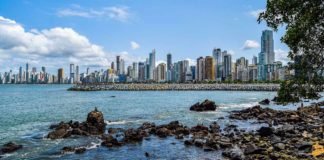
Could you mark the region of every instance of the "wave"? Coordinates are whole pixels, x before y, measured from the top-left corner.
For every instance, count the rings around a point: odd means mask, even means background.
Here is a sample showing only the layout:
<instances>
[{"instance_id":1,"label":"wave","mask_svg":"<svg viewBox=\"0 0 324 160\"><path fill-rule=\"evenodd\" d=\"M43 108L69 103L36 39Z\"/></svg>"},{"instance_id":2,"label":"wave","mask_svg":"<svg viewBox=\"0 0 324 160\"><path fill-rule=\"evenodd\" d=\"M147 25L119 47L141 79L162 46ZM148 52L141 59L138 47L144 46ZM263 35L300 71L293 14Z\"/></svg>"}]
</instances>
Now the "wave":
<instances>
[{"instance_id":1,"label":"wave","mask_svg":"<svg viewBox=\"0 0 324 160\"><path fill-rule=\"evenodd\" d=\"M109 121L105 120L105 123L108 125L119 125L123 124L132 123L140 122L142 120L125 120L113 121Z\"/></svg>"},{"instance_id":2,"label":"wave","mask_svg":"<svg viewBox=\"0 0 324 160\"><path fill-rule=\"evenodd\" d=\"M247 108L252 107L259 104L257 103L259 102L252 102L248 103L234 104L222 104L218 107L221 109L225 109L240 108Z\"/></svg>"}]
</instances>

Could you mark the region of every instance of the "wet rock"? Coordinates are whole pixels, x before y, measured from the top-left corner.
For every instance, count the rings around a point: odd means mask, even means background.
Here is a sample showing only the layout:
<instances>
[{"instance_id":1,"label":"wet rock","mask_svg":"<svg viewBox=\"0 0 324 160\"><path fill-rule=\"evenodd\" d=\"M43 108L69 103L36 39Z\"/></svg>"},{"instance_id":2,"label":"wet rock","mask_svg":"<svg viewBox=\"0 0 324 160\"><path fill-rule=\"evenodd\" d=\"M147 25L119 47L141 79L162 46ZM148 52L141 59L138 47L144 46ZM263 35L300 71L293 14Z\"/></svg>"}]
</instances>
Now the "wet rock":
<instances>
[{"instance_id":1,"label":"wet rock","mask_svg":"<svg viewBox=\"0 0 324 160\"><path fill-rule=\"evenodd\" d=\"M256 154L261 154L266 150L262 148L260 148L258 147L253 144L251 144L247 145L248 146L244 149L244 153L245 155Z\"/></svg>"},{"instance_id":2,"label":"wet rock","mask_svg":"<svg viewBox=\"0 0 324 160\"><path fill-rule=\"evenodd\" d=\"M193 140L185 140L184 143L186 145L193 145Z\"/></svg>"},{"instance_id":3,"label":"wet rock","mask_svg":"<svg viewBox=\"0 0 324 160\"><path fill-rule=\"evenodd\" d=\"M57 128L57 129L51 132L47 135L47 138L52 139L60 139L70 137L72 132L71 133L70 129L64 128Z\"/></svg>"},{"instance_id":4,"label":"wet rock","mask_svg":"<svg viewBox=\"0 0 324 160\"><path fill-rule=\"evenodd\" d=\"M87 132L93 135L103 134L105 131L106 123L105 125L103 113L97 110L97 108L95 108L95 110L88 113L87 119L85 124Z\"/></svg>"},{"instance_id":5,"label":"wet rock","mask_svg":"<svg viewBox=\"0 0 324 160\"><path fill-rule=\"evenodd\" d=\"M261 127L258 131L259 135L264 137L267 136L271 136L273 133L273 128L269 127Z\"/></svg>"},{"instance_id":6,"label":"wet rock","mask_svg":"<svg viewBox=\"0 0 324 160\"><path fill-rule=\"evenodd\" d=\"M73 147L67 146L62 148L62 153L75 152L75 148Z\"/></svg>"},{"instance_id":7,"label":"wet rock","mask_svg":"<svg viewBox=\"0 0 324 160\"><path fill-rule=\"evenodd\" d=\"M285 144L283 143L277 143L272 146L274 146L274 150L275 149L278 151L286 149L285 148Z\"/></svg>"},{"instance_id":8,"label":"wet rock","mask_svg":"<svg viewBox=\"0 0 324 160\"><path fill-rule=\"evenodd\" d=\"M217 106L214 101L209 101L211 100L206 99L204 102L200 103L199 102L191 106L190 109L192 111L202 112L203 111L215 111L217 107Z\"/></svg>"},{"instance_id":9,"label":"wet rock","mask_svg":"<svg viewBox=\"0 0 324 160\"><path fill-rule=\"evenodd\" d=\"M86 150L86 148L82 147L75 149L75 153L77 154L81 154L85 152Z\"/></svg>"},{"instance_id":10,"label":"wet rock","mask_svg":"<svg viewBox=\"0 0 324 160\"><path fill-rule=\"evenodd\" d=\"M296 147L299 149L297 150L301 150L307 153L311 152L312 150L312 143L303 141L304 142L301 142L297 144L296 143Z\"/></svg>"},{"instance_id":11,"label":"wet rock","mask_svg":"<svg viewBox=\"0 0 324 160\"><path fill-rule=\"evenodd\" d=\"M145 152L145 157L150 157L150 156L148 152Z\"/></svg>"},{"instance_id":12,"label":"wet rock","mask_svg":"<svg viewBox=\"0 0 324 160\"><path fill-rule=\"evenodd\" d=\"M270 104L270 100L269 99L265 99L261 101L258 103L264 105L269 105Z\"/></svg>"},{"instance_id":13,"label":"wet rock","mask_svg":"<svg viewBox=\"0 0 324 160\"><path fill-rule=\"evenodd\" d=\"M85 136L89 136L89 133L82 130L78 128L74 128L71 132L72 135L78 135Z\"/></svg>"},{"instance_id":14,"label":"wet rock","mask_svg":"<svg viewBox=\"0 0 324 160\"><path fill-rule=\"evenodd\" d=\"M236 149L228 149L222 152L222 154L223 156L229 158L231 160L242 160L244 159L244 155L243 154L240 150Z\"/></svg>"},{"instance_id":15,"label":"wet rock","mask_svg":"<svg viewBox=\"0 0 324 160\"><path fill-rule=\"evenodd\" d=\"M4 144L1 149L1 152L4 153L11 153L23 148L23 146L21 145L19 145L13 142L9 142L5 144Z\"/></svg>"},{"instance_id":16,"label":"wet rock","mask_svg":"<svg viewBox=\"0 0 324 160\"><path fill-rule=\"evenodd\" d=\"M201 124L199 124L195 126L190 129L190 132L194 132L207 131L209 130L208 127L205 126Z\"/></svg>"},{"instance_id":17,"label":"wet rock","mask_svg":"<svg viewBox=\"0 0 324 160\"><path fill-rule=\"evenodd\" d=\"M164 138L170 135L171 135L171 131L168 129L164 127L160 128L156 130L156 135L162 138Z\"/></svg>"},{"instance_id":18,"label":"wet rock","mask_svg":"<svg viewBox=\"0 0 324 160\"><path fill-rule=\"evenodd\" d=\"M104 141L100 144L103 146L110 147L117 146L121 146L121 143L117 142L119 141L111 135L104 135L100 138Z\"/></svg>"},{"instance_id":19,"label":"wet rock","mask_svg":"<svg viewBox=\"0 0 324 160\"><path fill-rule=\"evenodd\" d=\"M143 140L144 134L141 133L142 130L137 130L132 128L127 130L124 133L124 141L127 142L138 142Z\"/></svg>"},{"instance_id":20,"label":"wet rock","mask_svg":"<svg viewBox=\"0 0 324 160\"><path fill-rule=\"evenodd\" d=\"M198 147L203 147L203 146L205 143L206 142L202 139L195 139L194 141L194 145Z\"/></svg>"},{"instance_id":21,"label":"wet rock","mask_svg":"<svg viewBox=\"0 0 324 160\"><path fill-rule=\"evenodd\" d=\"M216 123L218 122L213 122L209 127L211 133L219 133L221 131L220 128L220 126Z\"/></svg>"}]
</instances>

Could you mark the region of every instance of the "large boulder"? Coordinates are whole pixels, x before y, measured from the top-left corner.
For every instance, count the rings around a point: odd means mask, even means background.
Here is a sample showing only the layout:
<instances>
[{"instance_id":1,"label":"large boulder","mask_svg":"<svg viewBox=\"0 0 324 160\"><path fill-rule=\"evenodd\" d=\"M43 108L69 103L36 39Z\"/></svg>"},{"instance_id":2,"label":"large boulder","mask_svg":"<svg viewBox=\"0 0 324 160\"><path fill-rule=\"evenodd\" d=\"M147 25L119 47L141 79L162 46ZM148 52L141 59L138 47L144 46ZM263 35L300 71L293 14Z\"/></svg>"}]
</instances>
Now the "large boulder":
<instances>
[{"instance_id":1,"label":"large boulder","mask_svg":"<svg viewBox=\"0 0 324 160\"><path fill-rule=\"evenodd\" d=\"M199 103L199 102L191 106L190 109L192 111L202 112L203 111L215 111L217 107L217 106L214 101L211 101L207 99L201 103Z\"/></svg>"},{"instance_id":2,"label":"large boulder","mask_svg":"<svg viewBox=\"0 0 324 160\"><path fill-rule=\"evenodd\" d=\"M5 144L4 144L1 149L1 152L4 153L11 153L16 151L22 148L24 146L16 144L12 142L10 142Z\"/></svg>"},{"instance_id":3,"label":"large boulder","mask_svg":"<svg viewBox=\"0 0 324 160\"><path fill-rule=\"evenodd\" d=\"M105 131L106 123L105 125L103 113L97 110L97 108L95 108L95 110L88 113L87 120L83 125L85 126L84 128L86 132L90 133L92 135L96 135L103 134Z\"/></svg>"},{"instance_id":4,"label":"large boulder","mask_svg":"<svg viewBox=\"0 0 324 160\"><path fill-rule=\"evenodd\" d=\"M264 105L269 105L270 104L270 100L269 99L265 99L261 101L258 103Z\"/></svg>"}]
</instances>

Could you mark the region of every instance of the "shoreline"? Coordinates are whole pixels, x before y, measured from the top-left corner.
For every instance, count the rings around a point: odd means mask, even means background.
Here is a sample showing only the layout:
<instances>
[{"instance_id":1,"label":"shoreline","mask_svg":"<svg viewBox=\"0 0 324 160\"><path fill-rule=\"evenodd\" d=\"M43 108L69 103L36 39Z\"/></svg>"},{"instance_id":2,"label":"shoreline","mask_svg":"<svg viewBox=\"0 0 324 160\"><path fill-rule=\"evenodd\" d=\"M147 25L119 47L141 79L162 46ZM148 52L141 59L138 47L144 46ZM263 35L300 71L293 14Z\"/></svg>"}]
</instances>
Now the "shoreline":
<instances>
[{"instance_id":1,"label":"shoreline","mask_svg":"<svg viewBox=\"0 0 324 160\"><path fill-rule=\"evenodd\" d=\"M68 89L68 91L218 91L273 91L277 91L281 85L277 84L159 84L155 83L153 84L79 84L75 85Z\"/></svg>"}]
</instances>

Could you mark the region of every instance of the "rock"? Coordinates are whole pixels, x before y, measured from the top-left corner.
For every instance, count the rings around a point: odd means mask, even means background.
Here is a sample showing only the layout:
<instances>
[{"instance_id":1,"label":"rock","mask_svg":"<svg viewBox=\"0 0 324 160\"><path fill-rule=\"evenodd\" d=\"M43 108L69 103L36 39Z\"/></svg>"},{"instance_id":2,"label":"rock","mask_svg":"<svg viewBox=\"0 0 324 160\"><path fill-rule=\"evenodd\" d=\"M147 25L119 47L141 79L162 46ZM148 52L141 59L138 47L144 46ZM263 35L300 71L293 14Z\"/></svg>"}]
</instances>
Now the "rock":
<instances>
[{"instance_id":1,"label":"rock","mask_svg":"<svg viewBox=\"0 0 324 160\"><path fill-rule=\"evenodd\" d=\"M258 147L257 148L254 144L250 144L248 145L247 146L244 150L244 154L246 155L255 154L263 154L261 153L265 151L266 150Z\"/></svg>"},{"instance_id":2,"label":"rock","mask_svg":"<svg viewBox=\"0 0 324 160\"><path fill-rule=\"evenodd\" d=\"M1 152L4 153L11 153L23 148L23 146L21 145L16 144L13 142L9 142L5 144L4 144L1 149Z\"/></svg>"},{"instance_id":3,"label":"rock","mask_svg":"<svg viewBox=\"0 0 324 160\"><path fill-rule=\"evenodd\" d=\"M286 149L285 148L285 144L281 143L277 143L272 146L274 146L274 150L275 149L278 151Z\"/></svg>"},{"instance_id":4,"label":"rock","mask_svg":"<svg viewBox=\"0 0 324 160\"><path fill-rule=\"evenodd\" d=\"M242 160L244 159L244 155L243 154L240 150L236 149L228 149L222 152L222 154L223 156L229 158L231 160Z\"/></svg>"},{"instance_id":5,"label":"rock","mask_svg":"<svg viewBox=\"0 0 324 160\"><path fill-rule=\"evenodd\" d=\"M164 138L170 135L171 135L171 131L166 128L163 127L156 130L156 135L162 138Z\"/></svg>"},{"instance_id":6,"label":"rock","mask_svg":"<svg viewBox=\"0 0 324 160\"><path fill-rule=\"evenodd\" d=\"M213 122L209 127L211 133L219 133L221 131L220 128L220 126L216 123L218 122Z\"/></svg>"},{"instance_id":7,"label":"rock","mask_svg":"<svg viewBox=\"0 0 324 160\"><path fill-rule=\"evenodd\" d=\"M51 132L47 135L47 138L52 139L60 139L70 137L72 132L68 129L64 128L60 128L58 129L57 127L57 129Z\"/></svg>"},{"instance_id":8,"label":"rock","mask_svg":"<svg viewBox=\"0 0 324 160\"><path fill-rule=\"evenodd\" d=\"M269 127L261 127L258 131L259 135L265 137L265 136L269 136L273 134L273 128Z\"/></svg>"},{"instance_id":9,"label":"rock","mask_svg":"<svg viewBox=\"0 0 324 160\"><path fill-rule=\"evenodd\" d=\"M278 101L278 97L276 95L271 101L277 102Z\"/></svg>"},{"instance_id":10,"label":"rock","mask_svg":"<svg viewBox=\"0 0 324 160\"><path fill-rule=\"evenodd\" d=\"M191 140L185 140L184 143L186 145L193 145L193 141Z\"/></svg>"},{"instance_id":11,"label":"rock","mask_svg":"<svg viewBox=\"0 0 324 160\"><path fill-rule=\"evenodd\" d=\"M72 135L76 135L89 136L89 133L78 128L74 128L71 133Z\"/></svg>"},{"instance_id":12,"label":"rock","mask_svg":"<svg viewBox=\"0 0 324 160\"><path fill-rule=\"evenodd\" d=\"M127 130L124 133L124 141L129 142L138 142L143 140L144 135L142 134L141 133L142 130L137 130L132 128Z\"/></svg>"},{"instance_id":13,"label":"rock","mask_svg":"<svg viewBox=\"0 0 324 160\"><path fill-rule=\"evenodd\" d=\"M198 147L203 147L203 146L205 142L203 139L195 139L194 141L194 145Z\"/></svg>"},{"instance_id":14,"label":"rock","mask_svg":"<svg viewBox=\"0 0 324 160\"><path fill-rule=\"evenodd\" d=\"M304 142L301 142L297 144L296 143L296 147L299 149L297 150L301 150L307 153L311 152L312 150L312 143L303 141Z\"/></svg>"},{"instance_id":15,"label":"rock","mask_svg":"<svg viewBox=\"0 0 324 160\"><path fill-rule=\"evenodd\" d=\"M71 152L75 152L75 148L74 147L66 146L67 147L63 147L62 150L63 153Z\"/></svg>"},{"instance_id":16,"label":"rock","mask_svg":"<svg viewBox=\"0 0 324 160\"><path fill-rule=\"evenodd\" d=\"M121 145L116 138L115 138L111 135L104 135L100 138L104 141L100 144L103 146L110 147L116 146L120 146Z\"/></svg>"},{"instance_id":17,"label":"rock","mask_svg":"<svg viewBox=\"0 0 324 160\"><path fill-rule=\"evenodd\" d=\"M145 157L150 157L150 156L148 152L145 152Z\"/></svg>"},{"instance_id":18,"label":"rock","mask_svg":"<svg viewBox=\"0 0 324 160\"><path fill-rule=\"evenodd\" d=\"M215 111L217 107L217 104L216 106L214 101L209 101L211 100L206 99L204 102L200 103L199 102L191 106L190 109L192 111L202 112L203 111Z\"/></svg>"},{"instance_id":19,"label":"rock","mask_svg":"<svg viewBox=\"0 0 324 160\"><path fill-rule=\"evenodd\" d=\"M269 99L265 99L261 101L258 103L264 105L269 105L270 104L270 100Z\"/></svg>"},{"instance_id":20,"label":"rock","mask_svg":"<svg viewBox=\"0 0 324 160\"><path fill-rule=\"evenodd\" d=\"M105 131L106 123L105 125L103 113L97 110L97 108L95 108L95 110L90 112L88 114L85 126L86 126L86 131L91 134L94 135L103 134Z\"/></svg>"},{"instance_id":21,"label":"rock","mask_svg":"<svg viewBox=\"0 0 324 160\"><path fill-rule=\"evenodd\" d=\"M209 130L208 127L201 125L203 124L199 124L195 126L190 129L191 132L197 132L204 131L208 131Z\"/></svg>"},{"instance_id":22,"label":"rock","mask_svg":"<svg viewBox=\"0 0 324 160\"><path fill-rule=\"evenodd\" d=\"M75 153L77 154L81 154L85 152L86 150L86 148L83 147L75 149Z\"/></svg>"}]
</instances>

